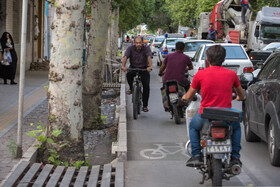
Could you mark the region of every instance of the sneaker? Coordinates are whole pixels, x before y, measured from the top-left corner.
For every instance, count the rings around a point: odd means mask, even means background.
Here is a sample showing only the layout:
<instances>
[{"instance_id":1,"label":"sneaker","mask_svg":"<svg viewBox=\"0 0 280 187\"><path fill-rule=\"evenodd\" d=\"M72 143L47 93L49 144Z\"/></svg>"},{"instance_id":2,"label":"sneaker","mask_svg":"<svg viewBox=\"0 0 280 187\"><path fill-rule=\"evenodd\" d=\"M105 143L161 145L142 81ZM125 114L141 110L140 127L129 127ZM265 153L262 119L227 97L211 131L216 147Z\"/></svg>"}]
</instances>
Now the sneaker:
<instances>
[{"instance_id":1,"label":"sneaker","mask_svg":"<svg viewBox=\"0 0 280 187\"><path fill-rule=\"evenodd\" d=\"M148 112L149 111L147 107L143 107L143 112Z\"/></svg>"},{"instance_id":2,"label":"sneaker","mask_svg":"<svg viewBox=\"0 0 280 187\"><path fill-rule=\"evenodd\" d=\"M202 157L200 156L196 156L198 157L192 157L186 162L186 166L191 167L198 167L202 165L203 165Z\"/></svg>"},{"instance_id":3,"label":"sneaker","mask_svg":"<svg viewBox=\"0 0 280 187\"><path fill-rule=\"evenodd\" d=\"M231 157L230 164L232 165L236 165L236 164L240 166L241 167L242 167L242 163L239 158L232 156Z\"/></svg>"}]
</instances>

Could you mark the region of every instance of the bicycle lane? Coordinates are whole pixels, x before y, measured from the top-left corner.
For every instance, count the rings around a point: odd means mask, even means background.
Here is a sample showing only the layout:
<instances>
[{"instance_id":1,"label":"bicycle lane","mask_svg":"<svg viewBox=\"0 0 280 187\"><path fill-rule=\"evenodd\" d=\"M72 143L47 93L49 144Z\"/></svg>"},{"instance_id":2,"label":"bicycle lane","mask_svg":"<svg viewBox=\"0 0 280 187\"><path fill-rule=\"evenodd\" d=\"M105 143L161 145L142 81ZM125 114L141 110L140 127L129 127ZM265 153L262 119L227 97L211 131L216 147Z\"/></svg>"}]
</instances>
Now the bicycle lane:
<instances>
[{"instance_id":1,"label":"bicycle lane","mask_svg":"<svg viewBox=\"0 0 280 187\"><path fill-rule=\"evenodd\" d=\"M174 186L178 187L189 186L207 186L211 185L210 181L206 181L204 185L200 185L199 183L202 178L198 171L191 168L186 167L185 163L188 158L184 152L184 147L186 140L186 131L185 120L181 120L183 121L181 125L176 125L174 119L170 119L171 117L170 113L164 111L162 104L161 97L160 88L162 85L158 76L157 77L158 68L154 68L151 73L151 77L149 107L149 113L144 113L142 112L137 120L133 120L132 111L131 95L127 97L127 117L128 139L128 160L126 166L126 174L125 183L127 187L136 187L140 186L151 187L169 187ZM224 181L224 186L241 186L242 184L237 178L233 178L229 181ZM154 58L154 67L156 66Z\"/></svg>"}]
</instances>

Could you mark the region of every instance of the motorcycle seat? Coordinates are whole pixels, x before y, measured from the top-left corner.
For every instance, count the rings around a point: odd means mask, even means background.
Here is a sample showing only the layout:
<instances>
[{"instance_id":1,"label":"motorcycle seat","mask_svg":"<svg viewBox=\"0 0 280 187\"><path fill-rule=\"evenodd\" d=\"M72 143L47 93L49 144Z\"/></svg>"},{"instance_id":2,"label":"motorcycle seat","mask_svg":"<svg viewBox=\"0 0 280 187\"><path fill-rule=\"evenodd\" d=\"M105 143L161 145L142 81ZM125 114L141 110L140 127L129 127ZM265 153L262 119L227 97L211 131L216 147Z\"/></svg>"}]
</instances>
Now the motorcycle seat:
<instances>
[{"instance_id":1,"label":"motorcycle seat","mask_svg":"<svg viewBox=\"0 0 280 187\"><path fill-rule=\"evenodd\" d=\"M202 118L210 120L219 120L229 122L240 122L242 118L242 112L238 110L229 108L211 107L207 107L203 109L203 113L201 115Z\"/></svg>"}]
</instances>

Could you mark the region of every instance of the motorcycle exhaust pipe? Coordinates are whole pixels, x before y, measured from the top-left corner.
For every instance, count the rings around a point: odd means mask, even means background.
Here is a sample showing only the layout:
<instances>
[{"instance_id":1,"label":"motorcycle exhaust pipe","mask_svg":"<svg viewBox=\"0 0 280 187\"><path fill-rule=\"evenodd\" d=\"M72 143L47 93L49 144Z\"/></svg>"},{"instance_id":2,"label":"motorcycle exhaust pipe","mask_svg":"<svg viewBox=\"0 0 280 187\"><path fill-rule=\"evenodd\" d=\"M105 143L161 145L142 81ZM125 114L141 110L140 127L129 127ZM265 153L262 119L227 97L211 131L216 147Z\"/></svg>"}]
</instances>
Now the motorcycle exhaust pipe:
<instances>
[{"instance_id":1,"label":"motorcycle exhaust pipe","mask_svg":"<svg viewBox=\"0 0 280 187\"><path fill-rule=\"evenodd\" d=\"M241 167L238 165L236 164L231 167L231 172L233 175L237 175L241 173Z\"/></svg>"}]
</instances>

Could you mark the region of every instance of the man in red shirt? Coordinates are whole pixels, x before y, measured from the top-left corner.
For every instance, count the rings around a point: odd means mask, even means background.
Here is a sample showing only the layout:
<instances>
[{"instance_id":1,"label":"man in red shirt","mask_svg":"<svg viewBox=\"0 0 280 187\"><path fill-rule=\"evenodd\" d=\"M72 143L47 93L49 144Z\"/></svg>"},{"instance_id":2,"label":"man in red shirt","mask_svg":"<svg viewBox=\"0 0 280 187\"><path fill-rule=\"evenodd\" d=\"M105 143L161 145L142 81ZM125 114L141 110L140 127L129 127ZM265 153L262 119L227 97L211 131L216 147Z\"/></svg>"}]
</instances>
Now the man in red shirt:
<instances>
[{"instance_id":1,"label":"man in red shirt","mask_svg":"<svg viewBox=\"0 0 280 187\"><path fill-rule=\"evenodd\" d=\"M232 88L234 88L237 94L236 100L241 101L246 99L245 94L240 84L237 74L233 71L222 67L222 63L224 62L226 54L225 48L219 45L214 45L209 48L206 52L207 60L210 64L210 67L203 70L198 71L194 77L190 88L187 93L182 98L186 100L191 100L199 88L201 89L201 98L202 96L201 106L199 110L192 119L190 123L189 130L192 152L192 157L188 160L186 165L192 167L196 167L202 164L201 152L200 137L200 131L202 128L204 123L209 121L200 117L204 107L215 107L232 108L231 100L232 102ZM241 164L239 151L240 153L241 147L240 143L241 137L241 133L240 122L231 124L233 128L232 141L232 152L231 163Z\"/></svg>"}]
</instances>

